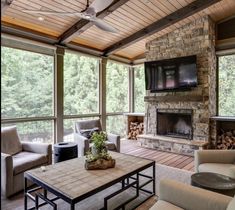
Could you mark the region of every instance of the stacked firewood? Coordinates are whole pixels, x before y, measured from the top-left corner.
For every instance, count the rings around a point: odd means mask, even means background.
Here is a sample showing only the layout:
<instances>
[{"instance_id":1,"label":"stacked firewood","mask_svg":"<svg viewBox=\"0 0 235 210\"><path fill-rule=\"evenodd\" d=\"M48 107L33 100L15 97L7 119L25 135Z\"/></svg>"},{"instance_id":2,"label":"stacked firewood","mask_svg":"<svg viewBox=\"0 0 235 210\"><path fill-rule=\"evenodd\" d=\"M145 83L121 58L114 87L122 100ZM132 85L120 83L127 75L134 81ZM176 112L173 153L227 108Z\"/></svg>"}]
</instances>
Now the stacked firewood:
<instances>
[{"instance_id":1,"label":"stacked firewood","mask_svg":"<svg viewBox=\"0 0 235 210\"><path fill-rule=\"evenodd\" d=\"M218 135L217 142L217 148L220 149L224 149L226 150L231 149L235 149L235 130L225 131L221 130L221 135Z\"/></svg>"},{"instance_id":2,"label":"stacked firewood","mask_svg":"<svg viewBox=\"0 0 235 210\"><path fill-rule=\"evenodd\" d=\"M142 122L130 122L128 137L128 139L132 139L136 140L138 135L143 134L144 127L144 123Z\"/></svg>"}]
</instances>

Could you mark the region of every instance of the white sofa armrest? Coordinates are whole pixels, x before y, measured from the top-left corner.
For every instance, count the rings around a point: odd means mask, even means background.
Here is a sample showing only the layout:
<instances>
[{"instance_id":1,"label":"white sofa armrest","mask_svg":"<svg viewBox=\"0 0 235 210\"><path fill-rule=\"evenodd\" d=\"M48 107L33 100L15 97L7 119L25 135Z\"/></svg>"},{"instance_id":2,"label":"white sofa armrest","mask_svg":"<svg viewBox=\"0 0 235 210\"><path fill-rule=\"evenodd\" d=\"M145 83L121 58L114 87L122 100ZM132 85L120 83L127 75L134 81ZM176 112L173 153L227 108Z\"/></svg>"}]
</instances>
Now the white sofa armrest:
<instances>
[{"instance_id":1,"label":"white sofa armrest","mask_svg":"<svg viewBox=\"0 0 235 210\"><path fill-rule=\"evenodd\" d=\"M194 154L195 160L195 171L198 172L198 168L200 164L205 163L222 163L231 164L235 164L235 150L196 150Z\"/></svg>"},{"instance_id":2,"label":"white sofa armrest","mask_svg":"<svg viewBox=\"0 0 235 210\"><path fill-rule=\"evenodd\" d=\"M171 180L165 179L160 182L160 192L159 199L162 200L166 201L181 208L189 210L222 210L226 210L229 203L232 199L232 197L227 196L210 191L203 189L195 187L178 182Z\"/></svg>"},{"instance_id":3,"label":"white sofa armrest","mask_svg":"<svg viewBox=\"0 0 235 210\"><path fill-rule=\"evenodd\" d=\"M85 155L89 150L89 140L85 137L77 133L74 133L74 140L78 145L78 156L80 157Z\"/></svg>"},{"instance_id":4,"label":"white sofa armrest","mask_svg":"<svg viewBox=\"0 0 235 210\"><path fill-rule=\"evenodd\" d=\"M119 135L111 134L107 134L107 137L108 141L109 141L115 144L116 146L117 152L120 152L120 136Z\"/></svg>"},{"instance_id":5,"label":"white sofa armrest","mask_svg":"<svg viewBox=\"0 0 235 210\"><path fill-rule=\"evenodd\" d=\"M6 197L7 197L12 194L13 184L13 159L11 155L3 153L1 153L1 194Z\"/></svg>"},{"instance_id":6,"label":"white sofa armrest","mask_svg":"<svg viewBox=\"0 0 235 210\"><path fill-rule=\"evenodd\" d=\"M45 154L48 158L48 164L51 164L52 162L52 146L51 144L43 143L27 142L22 142L22 147L23 151L25 151L41 154Z\"/></svg>"}]
</instances>

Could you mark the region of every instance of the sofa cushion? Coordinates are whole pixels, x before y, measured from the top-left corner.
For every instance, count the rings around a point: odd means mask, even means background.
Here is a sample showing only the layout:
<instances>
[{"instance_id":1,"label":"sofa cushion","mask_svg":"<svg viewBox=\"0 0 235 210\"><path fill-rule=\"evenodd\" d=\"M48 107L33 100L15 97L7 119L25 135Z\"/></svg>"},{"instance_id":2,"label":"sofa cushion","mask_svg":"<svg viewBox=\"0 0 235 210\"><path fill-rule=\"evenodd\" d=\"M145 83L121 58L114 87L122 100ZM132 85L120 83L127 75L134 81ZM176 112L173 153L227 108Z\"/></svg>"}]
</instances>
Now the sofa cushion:
<instances>
[{"instance_id":1,"label":"sofa cushion","mask_svg":"<svg viewBox=\"0 0 235 210\"><path fill-rule=\"evenodd\" d=\"M47 159L46 155L29 152L21 152L17 154L12 156L13 158L13 171L14 175L21 173L25 171L47 163Z\"/></svg>"},{"instance_id":2,"label":"sofa cushion","mask_svg":"<svg viewBox=\"0 0 235 210\"><path fill-rule=\"evenodd\" d=\"M234 210L235 208L235 196L230 202L226 210Z\"/></svg>"},{"instance_id":3,"label":"sofa cushion","mask_svg":"<svg viewBox=\"0 0 235 210\"><path fill-rule=\"evenodd\" d=\"M154 207L153 205L149 210L183 210L183 209L172 204L168 202L162 200L159 200L155 205L154 203Z\"/></svg>"},{"instance_id":4,"label":"sofa cushion","mask_svg":"<svg viewBox=\"0 0 235 210\"><path fill-rule=\"evenodd\" d=\"M1 128L1 152L4 153L11 155L13 155L22 151L22 146L18 135L17 130L15 126L10 126L12 127L5 127Z\"/></svg>"},{"instance_id":5,"label":"sofa cushion","mask_svg":"<svg viewBox=\"0 0 235 210\"><path fill-rule=\"evenodd\" d=\"M233 164L214 163L202 163L204 164L200 164L198 168L199 172L209 172L216 173L231 177L231 178L235 178L235 171L234 169L235 165Z\"/></svg>"}]
</instances>

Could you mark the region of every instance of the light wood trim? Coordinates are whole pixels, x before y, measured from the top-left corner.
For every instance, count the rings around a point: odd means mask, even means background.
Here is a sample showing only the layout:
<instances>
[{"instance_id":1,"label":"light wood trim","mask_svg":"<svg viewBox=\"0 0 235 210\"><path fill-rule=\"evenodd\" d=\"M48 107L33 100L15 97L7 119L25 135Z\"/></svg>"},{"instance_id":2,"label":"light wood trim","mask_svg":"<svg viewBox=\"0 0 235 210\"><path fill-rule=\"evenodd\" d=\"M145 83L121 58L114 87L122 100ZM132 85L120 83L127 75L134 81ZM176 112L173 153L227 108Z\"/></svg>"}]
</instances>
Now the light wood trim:
<instances>
[{"instance_id":1,"label":"light wood trim","mask_svg":"<svg viewBox=\"0 0 235 210\"><path fill-rule=\"evenodd\" d=\"M13 0L1 0L1 18L3 16L6 11L10 6L12 4Z\"/></svg>"},{"instance_id":2,"label":"light wood trim","mask_svg":"<svg viewBox=\"0 0 235 210\"><path fill-rule=\"evenodd\" d=\"M108 58L103 56L100 62L99 75L99 95L100 99L99 100L101 119L102 128L105 132L106 130L106 71Z\"/></svg>"},{"instance_id":3,"label":"light wood trim","mask_svg":"<svg viewBox=\"0 0 235 210\"><path fill-rule=\"evenodd\" d=\"M64 127L63 126L63 117L64 111L63 113L64 99L64 89L63 91L64 83L64 69L63 71L64 65L64 55L65 49L61 47L57 47L55 57L55 81L54 85L55 85L54 91L55 95L55 112L56 120L54 128L55 126L55 133L54 131L56 143L61 142L63 142Z\"/></svg>"}]
</instances>

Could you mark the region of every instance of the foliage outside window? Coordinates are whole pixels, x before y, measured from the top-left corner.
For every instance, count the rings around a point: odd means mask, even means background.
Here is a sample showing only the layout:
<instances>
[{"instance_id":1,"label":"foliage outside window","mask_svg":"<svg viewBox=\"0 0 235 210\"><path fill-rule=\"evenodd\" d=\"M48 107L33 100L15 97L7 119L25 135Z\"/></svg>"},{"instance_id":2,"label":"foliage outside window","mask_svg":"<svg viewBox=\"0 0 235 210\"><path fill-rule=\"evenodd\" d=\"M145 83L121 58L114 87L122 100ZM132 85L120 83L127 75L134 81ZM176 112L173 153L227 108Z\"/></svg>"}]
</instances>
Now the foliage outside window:
<instances>
[{"instance_id":1,"label":"foliage outside window","mask_svg":"<svg viewBox=\"0 0 235 210\"><path fill-rule=\"evenodd\" d=\"M106 77L106 107L107 113L118 113L127 112L129 111L128 102L129 97L128 96L128 77L129 67L115 62L108 62L107 64ZM125 131L126 127L124 123L124 119L122 115L115 115L111 116L107 116L106 121L106 129L108 133L113 133L119 135L123 137L125 135Z\"/></svg>"},{"instance_id":2,"label":"foliage outside window","mask_svg":"<svg viewBox=\"0 0 235 210\"><path fill-rule=\"evenodd\" d=\"M134 111L137 112L145 112L145 108L144 97L146 93L145 88L145 82L144 67L145 66L141 65L134 68Z\"/></svg>"},{"instance_id":3,"label":"foliage outside window","mask_svg":"<svg viewBox=\"0 0 235 210\"><path fill-rule=\"evenodd\" d=\"M53 116L53 68L54 64L52 56L44 55L36 53L5 47L1 47L1 115L2 119L9 118L39 117L46 116Z\"/></svg>"},{"instance_id":4,"label":"foliage outside window","mask_svg":"<svg viewBox=\"0 0 235 210\"><path fill-rule=\"evenodd\" d=\"M227 56L223 56L219 57L219 75L218 73L219 79L219 105L218 109L220 117L221 116L235 116L235 66L235 55L225 55Z\"/></svg>"},{"instance_id":5,"label":"foliage outside window","mask_svg":"<svg viewBox=\"0 0 235 210\"><path fill-rule=\"evenodd\" d=\"M75 115L82 114L99 113L99 60L97 59L73 53L65 53L64 60L64 115Z\"/></svg>"},{"instance_id":6,"label":"foliage outside window","mask_svg":"<svg viewBox=\"0 0 235 210\"><path fill-rule=\"evenodd\" d=\"M123 65L113 62L108 62L107 65L106 76L106 80L107 88L106 86L107 103L106 108L108 113L119 112L127 112L129 111L128 104L128 66Z\"/></svg>"},{"instance_id":7,"label":"foliage outside window","mask_svg":"<svg viewBox=\"0 0 235 210\"><path fill-rule=\"evenodd\" d=\"M22 141L43 142L53 143L53 136L54 124L53 120L21 122L17 122L17 118L44 117L52 117L54 114L54 107L53 103L54 99L53 89L54 85L54 60L53 56L45 55L32 52L5 47L1 47L1 113L2 121L1 126L4 127L12 125L16 125ZM4 123L4 119L12 119L13 117L17 123L8 124Z\"/></svg>"},{"instance_id":8,"label":"foliage outside window","mask_svg":"<svg viewBox=\"0 0 235 210\"><path fill-rule=\"evenodd\" d=\"M106 123L106 129L107 133L113 133L111 134L121 135L119 136L124 137L126 134L126 126L127 126L125 122L125 116L121 115L115 115L111 116L107 116Z\"/></svg>"}]
</instances>

